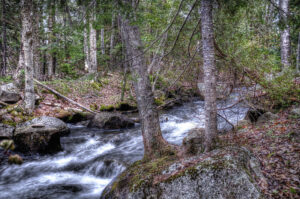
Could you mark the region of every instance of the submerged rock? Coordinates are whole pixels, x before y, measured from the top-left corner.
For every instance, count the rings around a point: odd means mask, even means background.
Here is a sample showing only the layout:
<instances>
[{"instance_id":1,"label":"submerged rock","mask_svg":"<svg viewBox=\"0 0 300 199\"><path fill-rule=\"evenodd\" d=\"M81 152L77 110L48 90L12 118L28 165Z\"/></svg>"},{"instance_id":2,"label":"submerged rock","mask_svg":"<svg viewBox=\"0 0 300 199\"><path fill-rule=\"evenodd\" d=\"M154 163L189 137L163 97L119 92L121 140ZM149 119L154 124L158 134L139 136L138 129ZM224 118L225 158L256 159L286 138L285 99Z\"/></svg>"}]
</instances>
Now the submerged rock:
<instances>
[{"instance_id":1,"label":"submerged rock","mask_svg":"<svg viewBox=\"0 0 300 199\"><path fill-rule=\"evenodd\" d=\"M3 139L11 139L13 137L14 127L0 123L0 140Z\"/></svg>"},{"instance_id":2,"label":"submerged rock","mask_svg":"<svg viewBox=\"0 0 300 199\"><path fill-rule=\"evenodd\" d=\"M88 127L94 127L106 129L116 129L132 127L134 126L134 121L130 119L123 115L116 113L103 112L95 115L88 125Z\"/></svg>"},{"instance_id":3,"label":"submerged rock","mask_svg":"<svg viewBox=\"0 0 300 199\"><path fill-rule=\"evenodd\" d=\"M100 198L104 199L117 198L131 199L150 198L164 199L187 198L214 199L218 198L227 199L231 199L235 198L242 199L256 199L263 198L262 194L257 185L255 180L265 180L260 171L260 166L258 161L246 148L239 148L227 147L229 148L215 150L207 154L179 161L175 157L173 160L169 157L150 161L149 163L136 162L125 171L112 183L104 190Z\"/></svg>"},{"instance_id":4,"label":"submerged rock","mask_svg":"<svg viewBox=\"0 0 300 199\"><path fill-rule=\"evenodd\" d=\"M0 99L1 101L6 103L13 104L17 102L21 99L21 96L18 89L17 88L13 83L8 83L10 84L7 84L0 86Z\"/></svg>"},{"instance_id":5,"label":"submerged rock","mask_svg":"<svg viewBox=\"0 0 300 199\"><path fill-rule=\"evenodd\" d=\"M69 128L67 126L64 122L56 118L52 117L43 116L43 117L33 119L33 120L24 123L18 126L15 131L14 138L15 143L17 146L17 150L24 152L32 152L49 153L53 153L61 150L60 139L61 136L69 132Z\"/></svg>"}]
</instances>

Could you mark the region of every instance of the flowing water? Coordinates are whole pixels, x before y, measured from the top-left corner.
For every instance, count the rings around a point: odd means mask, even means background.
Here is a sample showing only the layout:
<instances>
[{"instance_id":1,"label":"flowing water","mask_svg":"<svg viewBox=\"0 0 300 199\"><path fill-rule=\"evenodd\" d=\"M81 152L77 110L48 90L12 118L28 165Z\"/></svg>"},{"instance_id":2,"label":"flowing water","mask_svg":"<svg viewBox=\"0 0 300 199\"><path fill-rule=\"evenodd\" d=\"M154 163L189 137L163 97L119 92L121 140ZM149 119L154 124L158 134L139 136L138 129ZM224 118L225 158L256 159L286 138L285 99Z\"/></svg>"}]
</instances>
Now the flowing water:
<instances>
[{"instance_id":1,"label":"flowing water","mask_svg":"<svg viewBox=\"0 0 300 199\"><path fill-rule=\"evenodd\" d=\"M83 127L70 125L71 129L70 135L61 138L61 143L63 147L63 151L54 155L44 156L35 156L28 158L23 165L0 165L0 199L10 199L53 198L57 199L68 198L85 199L99 198L104 188L131 163L142 158L143 154L143 146L141 133L139 125L137 123L134 128L111 131L105 131L101 129L90 129ZM181 144L182 140L190 129L204 126L204 101L194 101L175 108L160 116L161 126L164 138L170 142L176 144ZM235 124L244 117L248 109L239 104L227 110L218 112L231 123ZM229 100L217 103L219 107L226 107L235 103L237 96L233 94ZM226 129L232 127L223 119L219 117L219 128Z\"/></svg>"}]
</instances>

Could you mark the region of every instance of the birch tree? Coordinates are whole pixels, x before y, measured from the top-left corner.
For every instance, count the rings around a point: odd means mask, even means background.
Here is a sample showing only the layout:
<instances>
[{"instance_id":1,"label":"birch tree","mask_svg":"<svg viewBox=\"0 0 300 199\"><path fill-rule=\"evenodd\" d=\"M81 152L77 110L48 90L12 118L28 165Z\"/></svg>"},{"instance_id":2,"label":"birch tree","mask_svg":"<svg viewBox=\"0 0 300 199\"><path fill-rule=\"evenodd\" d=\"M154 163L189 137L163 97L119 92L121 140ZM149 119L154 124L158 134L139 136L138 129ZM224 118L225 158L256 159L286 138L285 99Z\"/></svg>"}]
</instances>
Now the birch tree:
<instances>
[{"instance_id":1,"label":"birch tree","mask_svg":"<svg viewBox=\"0 0 300 199\"><path fill-rule=\"evenodd\" d=\"M90 32L89 36L90 42L90 64L89 73L96 73L97 71L97 34L96 30L94 26L96 15L95 16L95 11L93 10L90 17L90 22L89 27L90 25Z\"/></svg>"},{"instance_id":2,"label":"birch tree","mask_svg":"<svg viewBox=\"0 0 300 199\"><path fill-rule=\"evenodd\" d=\"M21 5L22 3L22 32L24 32L24 37L22 37L23 41L22 40L24 53L25 75L25 107L26 111L30 114L33 112L35 103L35 98L34 87L33 76L34 72L33 65L33 48L32 50L33 44L32 37L33 33L32 28L33 30L32 19L33 19L32 15L33 1L31 0L22 0Z\"/></svg>"},{"instance_id":3,"label":"birch tree","mask_svg":"<svg viewBox=\"0 0 300 199\"><path fill-rule=\"evenodd\" d=\"M206 143L205 150L207 151L211 150L214 146L217 135L217 118L216 95L216 70L215 61L214 42L214 38L212 12L212 0L202 0L201 5L201 22L203 55L204 82L205 88L204 94L205 98L205 137Z\"/></svg>"},{"instance_id":4,"label":"birch tree","mask_svg":"<svg viewBox=\"0 0 300 199\"><path fill-rule=\"evenodd\" d=\"M290 54L291 50L290 41L290 28L288 24L289 6L289 1L291 0L280 0L280 12L281 20L283 24L283 29L281 32L281 62L284 69L288 68L290 65Z\"/></svg>"}]
</instances>

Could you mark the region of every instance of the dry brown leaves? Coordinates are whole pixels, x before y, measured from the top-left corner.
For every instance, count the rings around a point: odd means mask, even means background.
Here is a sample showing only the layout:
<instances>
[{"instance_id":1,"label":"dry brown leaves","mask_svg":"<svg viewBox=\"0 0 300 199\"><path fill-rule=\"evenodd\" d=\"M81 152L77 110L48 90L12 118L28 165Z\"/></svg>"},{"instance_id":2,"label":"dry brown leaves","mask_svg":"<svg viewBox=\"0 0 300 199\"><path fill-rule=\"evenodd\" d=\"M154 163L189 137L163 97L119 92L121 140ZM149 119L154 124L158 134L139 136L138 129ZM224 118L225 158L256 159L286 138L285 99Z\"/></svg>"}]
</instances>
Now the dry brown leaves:
<instances>
[{"instance_id":1,"label":"dry brown leaves","mask_svg":"<svg viewBox=\"0 0 300 199\"><path fill-rule=\"evenodd\" d=\"M267 183L259 183L263 191L267 198L288 198L293 199L300 198L300 144L299 140L300 134L300 119L289 119L288 114L288 110L279 114L280 118L276 120L267 122L267 123L259 125L253 125L245 126L236 133L231 133L222 137L231 143L245 146L251 150L261 162L262 171L267 180Z\"/></svg>"}]
</instances>

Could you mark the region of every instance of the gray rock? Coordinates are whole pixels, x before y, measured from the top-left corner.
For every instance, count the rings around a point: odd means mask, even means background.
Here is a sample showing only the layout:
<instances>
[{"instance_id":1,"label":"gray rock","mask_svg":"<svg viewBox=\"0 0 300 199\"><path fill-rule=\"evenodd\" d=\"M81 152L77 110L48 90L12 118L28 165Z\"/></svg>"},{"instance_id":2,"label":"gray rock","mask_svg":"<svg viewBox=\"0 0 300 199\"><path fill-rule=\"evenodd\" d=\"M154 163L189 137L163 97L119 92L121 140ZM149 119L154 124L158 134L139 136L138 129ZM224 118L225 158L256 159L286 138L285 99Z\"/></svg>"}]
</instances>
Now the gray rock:
<instances>
[{"instance_id":1,"label":"gray rock","mask_svg":"<svg viewBox=\"0 0 300 199\"><path fill-rule=\"evenodd\" d=\"M115 129L126 128L134 126L134 121L133 121L125 116L117 113L102 112L95 115L88 125L88 127L94 127L106 129Z\"/></svg>"},{"instance_id":2,"label":"gray rock","mask_svg":"<svg viewBox=\"0 0 300 199\"><path fill-rule=\"evenodd\" d=\"M22 124L17 126L13 138L17 146L17 150L24 152L32 152L49 153L53 153L61 150L60 139L61 136L69 132L69 129L66 124L62 121L56 118L52 117L43 116L43 117L33 119Z\"/></svg>"},{"instance_id":3,"label":"gray rock","mask_svg":"<svg viewBox=\"0 0 300 199\"><path fill-rule=\"evenodd\" d=\"M171 173L165 170L172 170L172 174L166 175L163 179L161 173L156 174L142 173L138 173L146 178L138 180L136 184L129 181L134 178L134 174L124 172L117 178L115 182L109 185L103 192L100 198L104 199L112 198L137 199L144 198L167 199L187 198L212 199L231 199L235 198L242 199L257 199L264 198L255 181L267 182L266 181L260 170L260 165L258 160L245 148L239 148L229 147L225 149L218 149L210 152L210 156L199 157L197 162L192 161L186 168L187 162L181 161L177 161L163 171L165 173ZM130 168L134 171L136 168ZM160 176L162 178L154 178Z\"/></svg>"},{"instance_id":4,"label":"gray rock","mask_svg":"<svg viewBox=\"0 0 300 199\"><path fill-rule=\"evenodd\" d=\"M14 127L0 123L0 140L5 139L11 139L13 137Z\"/></svg>"},{"instance_id":5,"label":"gray rock","mask_svg":"<svg viewBox=\"0 0 300 199\"><path fill-rule=\"evenodd\" d=\"M257 123L261 124L266 122L270 120L273 120L279 118L279 116L270 112L267 112L265 113L258 118Z\"/></svg>"},{"instance_id":6,"label":"gray rock","mask_svg":"<svg viewBox=\"0 0 300 199\"><path fill-rule=\"evenodd\" d=\"M248 120L242 120L238 121L237 127L242 127L248 125L250 125L252 123Z\"/></svg>"},{"instance_id":7,"label":"gray rock","mask_svg":"<svg viewBox=\"0 0 300 199\"><path fill-rule=\"evenodd\" d=\"M17 88L13 83L8 83L10 84L7 84L0 86L0 100L6 103L14 104L14 103L18 102L21 98L21 96L18 89Z\"/></svg>"},{"instance_id":8,"label":"gray rock","mask_svg":"<svg viewBox=\"0 0 300 199\"><path fill-rule=\"evenodd\" d=\"M196 128L189 131L187 136L183 139L183 146L186 153L197 154L204 152L205 146L204 144L205 140L205 129L201 128Z\"/></svg>"},{"instance_id":9,"label":"gray rock","mask_svg":"<svg viewBox=\"0 0 300 199\"><path fill-rule=\"evenodd\" d=\"M298 117L299 119L300 115L300 108L295 108L291 110L291 114Z\"/></svg>"}]
</instances>

